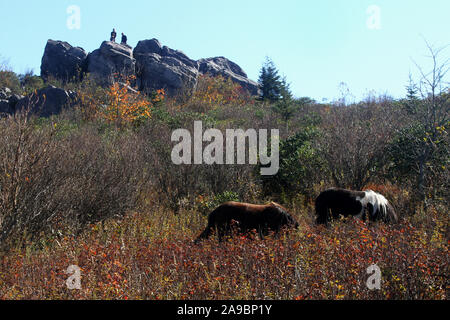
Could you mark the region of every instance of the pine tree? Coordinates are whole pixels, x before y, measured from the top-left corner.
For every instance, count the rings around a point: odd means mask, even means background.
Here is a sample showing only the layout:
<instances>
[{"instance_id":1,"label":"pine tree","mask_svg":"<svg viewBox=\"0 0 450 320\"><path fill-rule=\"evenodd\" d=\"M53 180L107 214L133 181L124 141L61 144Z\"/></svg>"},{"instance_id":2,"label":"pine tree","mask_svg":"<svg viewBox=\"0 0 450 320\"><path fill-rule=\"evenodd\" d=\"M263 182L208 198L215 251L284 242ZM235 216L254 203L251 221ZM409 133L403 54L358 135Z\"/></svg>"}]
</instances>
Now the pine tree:
<instances>
[{"instance_id":1,"label":"pine tree","mask_svg":"<svg viewBox=\"0 0 450 320\"><path fill-rule=\"evenodd\" d=\"M280 83L280 96L279 98L272 108L274 112L278 113L281 117L285 123L287 134L289 131L289 121L295 114L298 110L298 105L295 104L293 97L286 79L284 76Z\"/></svg>"},{"instance_id":2,"label":"pine tree","mask_svg":"<svg viewBox=\"0 0 450 320\"><path fill-rule=\"evenodd\" d=\"M279 101L282 97L282 81L279 76L278 71L274 64L270 58L266 57L266 59L263 65L260 73L259 82L261 89L262 94L260 98L263 101L267 101L272 103Z\"/></svg>"},{"instance_id":3,"label":"pine tree","mask_svg":"<svg viewBox=\"0 0 450 320\"><path fill-rule=\"evenodd\" d=\"M404 106L406 110L408 113L413 115L417 113L420 102L420 100L418 96L419 91L417 86L414 82L410 73L409 78L409 82L407 86L406 85L407 94L406 99L404 102Z\"/></svg>"}]
</instances>

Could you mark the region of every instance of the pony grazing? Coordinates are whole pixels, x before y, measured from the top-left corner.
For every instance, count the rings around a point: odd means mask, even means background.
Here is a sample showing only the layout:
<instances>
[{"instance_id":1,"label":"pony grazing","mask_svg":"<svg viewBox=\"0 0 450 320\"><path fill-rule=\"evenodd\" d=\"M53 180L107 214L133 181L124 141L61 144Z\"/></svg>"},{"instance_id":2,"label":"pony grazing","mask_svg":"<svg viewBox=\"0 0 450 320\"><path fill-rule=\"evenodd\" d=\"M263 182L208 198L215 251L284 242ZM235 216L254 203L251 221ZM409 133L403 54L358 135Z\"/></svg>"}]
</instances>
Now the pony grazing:
<instances>
[{"instance_id":1,"label":"pony grazing","mask_svg":"<svg viewBox=\"0 0 450 320\"><path fill-rule=\"evenodd\" d=\"M248 232L253 230L257 231L261 239L264 239L264 235L268 234L270 229L277 234L283 226L298 228L298 223L282 206L273 202L267 205L257 205L245 203L229 202L223 204L210 213L208 219L208 224L206 228L195 241L197 244L200 240L209 238L212 233L216 230L220 242L225 235L231 235L234 224L240 233Z\"/></svg>"},{"instance_id":2,"label":"pony grazing","mask_svg":"<svg viewBox=\"0 0 450 320\"><path fill-rule=\"evenodd\" d=\"M331 217L335 219L342 215L346 217L350 215L360 217L364 222L367 217L367 212L370 221L376 221L381 220L387 223L392 222L397 222L398 219L393 207L384 196L371 190L363 191L356 191L332 188L321 193L317 198L315 202L315 209L317 217L316 224L327 224Z\"/></svg>"}]
</instances>

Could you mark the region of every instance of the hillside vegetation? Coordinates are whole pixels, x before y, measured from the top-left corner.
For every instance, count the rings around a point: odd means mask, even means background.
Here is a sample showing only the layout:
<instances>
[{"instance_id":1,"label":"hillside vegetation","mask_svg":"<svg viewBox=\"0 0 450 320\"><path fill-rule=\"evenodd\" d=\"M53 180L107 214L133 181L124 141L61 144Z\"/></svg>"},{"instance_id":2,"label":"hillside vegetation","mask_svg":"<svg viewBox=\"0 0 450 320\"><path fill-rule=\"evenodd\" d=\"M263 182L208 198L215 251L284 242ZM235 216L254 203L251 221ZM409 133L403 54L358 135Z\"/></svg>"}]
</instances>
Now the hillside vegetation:
<instances>
[{"instance_id":1,"label":"hillside vegetation","mask_svg":"<svg viewBox=\"0 0 450 320\"><path fill-rule=\"evenodd\" d=\"M0 296L5 299L448 299L449 217L448 213L449 161L449 91L427 90L409 84L406 99L396 100L386 97L370 97L359 103L348 105L342 102L322 104L307 98L294 98L285 91L276 99L255 99L233 82L221 77L202 76L193 97L168 97L162 89L149 96L133 92L117 82L109 87L99 87L87 77L81 82L56 85L78 92L78 105L50 118L39 118L26 111L0 119ZM184 128L193 133L194 120L203 122L203 129L280 129L280 171L274 176L261 177L258 165L173 165L171 135L175 129ZM229 200L257 203L280 202L300 222L300 228L278 238L235 237L220 245L215 238L194 246L192 241L206 226L207 214L218 205ZM371 189L386 195L402 219L398 224L367 223L354 219L336 221L329 227L315 226L314 200L322 190L333 186L358 190ZM32 92L44 85L31 75L22 79L10 72L2 71L0 85L19 91ZM382 271L382 289L371 291L366 287L367 267L376 263ZM80 266L82 274L82 290L70 290L65 286L68 265Z\"/></svg>"}]
</instances>

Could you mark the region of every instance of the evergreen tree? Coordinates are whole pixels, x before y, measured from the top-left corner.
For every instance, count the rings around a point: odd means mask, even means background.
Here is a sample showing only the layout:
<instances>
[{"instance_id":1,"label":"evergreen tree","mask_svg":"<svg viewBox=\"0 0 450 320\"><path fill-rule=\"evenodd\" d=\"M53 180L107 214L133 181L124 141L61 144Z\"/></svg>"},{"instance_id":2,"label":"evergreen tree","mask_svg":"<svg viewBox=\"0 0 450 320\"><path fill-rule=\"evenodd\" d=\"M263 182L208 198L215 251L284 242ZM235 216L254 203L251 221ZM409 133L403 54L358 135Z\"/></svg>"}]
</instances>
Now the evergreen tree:
<instances>
[{"instance_id":1,"label":"evergreen tree","mask_svg":"<svg viewBox=\"0 0 450 320\"><path fill-rule=\"evenodd\" d=\"M281 99L282 91L282 81L279 76L278 71L274 64L270 58L266 57L266 59L263 65L260 73L259 82L262 91L261 100L271 102L271 103L279 101Z\"/></svg>"},{"instance_id":2,"label":"evergreen tree","mask_svg":"<svg viewBox=\"0 0 450 320\"><path fill-rule=\"evenodd\" d=\"M283 78L280 83L280 94L279 98L272 108L274 112L278 113L282 118L285 123L287 134L289 131L289 120L294 116L298 109L298 105L294 103L294 100L288 84L286 78Z\"/></svg>"},{"instance_id":3,"label":"evergreen tree","mask_svg":"<svg viewBox=\"0 0 450 320\"><path fill-rule=\"evenodd\" d=\"M403 103L405 109L409 114L413 115L417 114L418 109L420 105L420 100L418 97L419 90L417 86L414 82L412 78L411 73L409 76L409 82L407 86L406 85L407 94L406 99Z\"/></svg>"}]
</instances>

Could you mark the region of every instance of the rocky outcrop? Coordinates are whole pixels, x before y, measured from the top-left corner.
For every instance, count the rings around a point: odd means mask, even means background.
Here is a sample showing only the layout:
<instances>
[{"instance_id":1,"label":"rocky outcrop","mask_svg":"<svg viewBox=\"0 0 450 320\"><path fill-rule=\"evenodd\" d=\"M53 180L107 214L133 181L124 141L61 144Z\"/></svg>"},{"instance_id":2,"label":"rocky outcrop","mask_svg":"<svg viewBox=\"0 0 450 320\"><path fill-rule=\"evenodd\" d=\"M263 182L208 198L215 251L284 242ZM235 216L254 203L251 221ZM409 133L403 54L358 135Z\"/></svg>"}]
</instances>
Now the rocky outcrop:
<instances>
[{"instance_id":1,"label":"rocky outcrop","mask_svg":"<svg viewBox=\"0 0 450 320\"><path fill-rule=\"evenodd\" d=\"M41 76L45 81L50 77L67 82L80 79L82 72L83 63L87 56L87 54L85 50L79 47L72 47L69 43L61 41L48 40L41 63Z\"/></svg>"},{"instance_id":2,"label":"rocky outcrop","mask_svg":"<svg viewBox=\"0 0 450 320\"><path fill-rule=\"evenodd\" d=\"M198 74L198 63L186 56L183 52L171 49L165 46L163 48L157 39L152 39L139 42L134 50L134 55L137 65L137 77L140 91L149 92L160 89L165 89L169 95L174 95L180 93L184 93L191 94L196 87Z\"/></svg>"},{"instance_id":3,"label":"rocky outcrop","mask_svg":"<svg viewBox=\"0 0 450 320\"><path fill-rule=\"evenodd\" d=\"M6 87L2 88L0 88L0 98L1 100L5 100L9 98L12 94L12 93L11 89L10 89Z\"/></svg>"},{"instance_id":4,"label":"rocky outcrop","mask_svg":"<svg viewBox=\"0 0 450 320\"><path fill-rule=\"evenodd\" d=\"M96 80L103 84L110 84L113 82L115 75L121 75L121 78L135 75L135 65L136 61L133 57L133 52L130 46L108 41L104 41L101 45L101 47L88 55L86 62L86 71Z\"/></svg>"},{"instance_id":5,"label":"rocky outcrop","mask_svg":"<svg viewBox=\"0 0 450 320\"><path fill-rule=\"evenodd\" d=\"M31 112L41 117L49 117L53 115L59 114L65 108L71 107L76 103L77 97L76 93L52 86L46 86L48 87L38 90L36 95L28 96L20 100L17 104L15 108L15 112L22 110L25 108L31 107Z\"/></svg>"},{"instance_id":6,"label":"rocky outcrop","mask_svg":"<svg viewBox=\"0 0 450 320\"><path fill-rule=\"evenodd\" d=\"M10 105L8 101L9 100L0 99L0 116L1 118L3 114L12 114L13 112L13 110Z\"/></svg>"},{"instance_id":7,"label":"rocky outcrop","mask_svg":"<svg viewBox=\"0 0 450 320\"><path fill-rule=\"evenodd\" d=\"M24 97L20 95L14 94L12 92L9 88L5 87L6 88L0 88L0 114L13 114L19 101L23 99Z\"/></svg>"},{"instance_id":8,"label":"rocky outcrop","mask_svg":"<svg viewBox=\"0 0 450 320\"><path fill-rule=\"evenodd\" d=\"M204 74L209 73L214 76L221 74L222 75L237 75L242 77L247 78L247 74L244 72L240 66L224 57L215 57L213 58L201 59L197 62L199 62L199 71Z\"/></svg>"},{"instance_id":9,"label":"rocky outcrop","mask_svg":"<svg viewBox=\"0 0 450 320\"><path fill-rule=\"evenodd\" d=\"M11 108L15 109L18 102L24 98L24 96L16 94L12 94L8 99L9 103L11 107Z\"/></svg>"},{"instance_id":10,"label":"rocky outcrop","mask_svg":"<svg viewBox=\"0 0 450 320\"><path fill-rule=\"evenodd\" d=\"M135 76L136 80L133 84L137 86L140 91L149 92L164 88L169 95L190 94L195 90L199 74L209 74L213 76L221 75L239 84L253 95L258 95L259 87L257 83L249 79L244 71L235 63L223 57L203 59L196 61L191 59L182 52L161 45L157 39L139 41L134 51L130 46L108 41L103 42L100 48L87 55L83 48L73 47L66 42L49 40L42 59L41 76L46 80L50 75L65 82L69 79L79 79L80 71L89 73L93 79L103 85L109 85L114 81L114 77L118 75L120 81L129 76Z\"/></svg>"},{"instance_id":11,"label":"rocky outcrop","mask_svg":"<svg viewBox=\"0 0 450 320\"><path fill-rule=\"evenodd\" d=\"M240 84L243 88L247 90L253 95L258 95L259 91L259 84L247 78L247 74L235 63L223 57L216 57L214 58L201 59L198 61L199 65L199 72L202 74L208 74L212 76L220 75L226 78L230 78L234 82Z\"/></svg>"}]
</instances>

